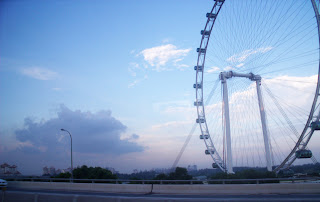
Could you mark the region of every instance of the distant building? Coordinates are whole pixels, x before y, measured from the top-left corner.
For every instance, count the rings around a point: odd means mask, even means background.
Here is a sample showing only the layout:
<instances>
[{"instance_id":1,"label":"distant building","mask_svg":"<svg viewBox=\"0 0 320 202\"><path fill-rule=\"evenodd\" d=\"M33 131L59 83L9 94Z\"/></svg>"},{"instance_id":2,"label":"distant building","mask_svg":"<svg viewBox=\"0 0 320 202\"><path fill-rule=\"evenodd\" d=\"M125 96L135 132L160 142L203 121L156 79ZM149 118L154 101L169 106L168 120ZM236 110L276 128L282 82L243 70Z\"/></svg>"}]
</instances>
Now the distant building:
<instances>
[{"instance_id":1,"label":"distant building","mask_svg":"<svg viewBox=\"0 0 320 202\"><path fill-rule=\"evenodd\" d=\"M70 167L66 169L65 170L65 171L71 173L71 168Z\"/></svg>"},{"instance_id":2,"label":"distant building","mask_svg":"<svg viewBox=\"0 0 320 202\"><path fill-rule=\"evenodd\" d=\"M171 171L171 169L163 168L156 168L152 169L152 170L159 174L162 173L170 173Z\"/></svg>"},{"instance_id":3,"label":"distant building","mask_svg":"<svg viewBox=\"0 0 320 202\"><path fill-rule=\"evenodd\" d=\"M61 169L57 169L56 171L56 175L58 175L62 172Z\"/></svg>"},{"instance_id":4,"label":"distant building","mask_svg":"<svg viewBox=\"0 0 320 202\"><path fill-rule=\"evenodd\" d=\"M188 165L187 170L190 171L197 171L197 165Z\"/></svg>"},{"instance_id":5,"label":"distant building","mask_svg":"<svg viewBox=\"0 0 320 202\"><path fill-rule=\"evenodd\" d=\"M71 168L63 169L56 169L56 168L52 166L49 169L46 165L44 168L43 166L43 174L41 175L46 176L55 176L60 174L61 173L69 173L67 172L71 173Z\"/></svg>"},{"instance_id":6,"label":"distant building","mask_svg":"<svg viewBox=\"0 0 320 202\"><path fill-rule=\"evenodd\" d=\"M8 171L9 171L9 165L6 163L5 163L1 165L1 173L2 175Z\"/></svg>"},{"instance_id":7,"label":"distant building","mask_svg":"<svg viewBox=\"0 0 320 202\"><path fill-rule=\"evenodd\" d=\"M136 173L140 172L136 169L134 169L133 172L134 174L138 174Z\"/></svg>"},{"instance_id":8,"label":"distant building","mask_svg":"<svg viewBox=\"0 0 320 202\"><path fill-rule=\"evenodd\" d=\"M114 169L115 168L109 167L104 168L112 172L112 174L115 174L119 172Z\"/></svg>"},{"instance_id":9,"label":"distant building","mask_svg":"<svg viewBox=\"0 0 320 202\"><path fill-rule=\"evenodd\" d=\"M15 173L17 170L16 171L17 166L15 165L11 165L13 166L9 166L9 170L11 173Z\"/></svg>"},{"instance_id":10,"label":"distant building","mask_svg":"<svg viewBox=\"0 0 320 202\"><path fill-rule=\"evenodd\" d=\"M71 168L66 168L68 169L63 169L62 168L61 173L69 173L67 172L71 173Z\"/></svg>"},{"instance_id":11,"label":"distant building","mask_svg":"<svg viewBox=\"0 0 320 202\"><path fill-rule=\"evenodd\" d=\"M56 175L56 171L54 167L52 165L49 170L50 177L51 176L52 176Z\"/></svg>"},{"instance_id":12,"label":"distant building","mask_svg":"<svg viewBox=\"0 0 320 202\"><path fill-rule=\"evenodd\" d=\"M17 170L17 166L15 165L10 166L9 164L5 163L0 166L1 168L0 175L5 176L14 176L21 175L21 173Z\"/></svg>"},{"instance_id":13,"label":"distant building","mask_svg":"<svg viewBox=\"0 0 320 202\"><path fill-rule=\"evenodd\" d=\"M46 165L43 169L43 176L47 176L50 175L49 170L47 166Z\"/></svg>"}]
</instances>

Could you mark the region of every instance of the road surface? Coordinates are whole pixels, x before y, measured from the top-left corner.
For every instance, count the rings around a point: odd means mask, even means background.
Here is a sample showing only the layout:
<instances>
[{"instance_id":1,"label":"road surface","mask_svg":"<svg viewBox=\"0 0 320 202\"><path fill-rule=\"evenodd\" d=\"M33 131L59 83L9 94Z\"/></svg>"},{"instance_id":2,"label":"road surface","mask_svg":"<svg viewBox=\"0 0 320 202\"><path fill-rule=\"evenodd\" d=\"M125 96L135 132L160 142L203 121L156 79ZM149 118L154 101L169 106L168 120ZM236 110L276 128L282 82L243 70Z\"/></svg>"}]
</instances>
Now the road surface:
<instances>
[{"instance_id":1,"label":"road surface","mask_svg":"<svg viewBox=\"0 0 320 202\"><path fill-rule=\"evenodd\" d=\"M289 194L277 195L273 194L255 195L190 195L175 195L145 194L122 194L94 192L78 191L63 191L41 190L30 190L9 188L5 193L5 201L20 201L22 200L27 202L30 201L35 201L39 202L44 201L71 201L75 202L90 201L134 201L320 201L320 194Z\"/></svg>"}]
</instances>

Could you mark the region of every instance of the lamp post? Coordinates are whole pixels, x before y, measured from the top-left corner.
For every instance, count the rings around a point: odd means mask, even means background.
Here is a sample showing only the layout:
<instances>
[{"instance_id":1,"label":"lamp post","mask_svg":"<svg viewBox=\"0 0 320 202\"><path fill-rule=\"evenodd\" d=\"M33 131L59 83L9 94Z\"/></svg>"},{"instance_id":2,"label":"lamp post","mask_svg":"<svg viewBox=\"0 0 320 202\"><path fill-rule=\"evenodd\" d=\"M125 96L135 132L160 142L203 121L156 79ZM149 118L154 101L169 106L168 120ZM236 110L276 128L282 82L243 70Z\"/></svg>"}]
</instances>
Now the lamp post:
<instances>
[{"instance_id":1,"label":"lamp post","mask_svg":"<svg viewBox=\"0 0 320 202\"><path fill-rule=\"evenodd\" d=\"M69 133L71 140L71 179L73 182L73 167L72 152L72 138L71 134L68 130L62 129L61 130L61 131L65 131L65 132Z\"/></svg>"}]
</instances>

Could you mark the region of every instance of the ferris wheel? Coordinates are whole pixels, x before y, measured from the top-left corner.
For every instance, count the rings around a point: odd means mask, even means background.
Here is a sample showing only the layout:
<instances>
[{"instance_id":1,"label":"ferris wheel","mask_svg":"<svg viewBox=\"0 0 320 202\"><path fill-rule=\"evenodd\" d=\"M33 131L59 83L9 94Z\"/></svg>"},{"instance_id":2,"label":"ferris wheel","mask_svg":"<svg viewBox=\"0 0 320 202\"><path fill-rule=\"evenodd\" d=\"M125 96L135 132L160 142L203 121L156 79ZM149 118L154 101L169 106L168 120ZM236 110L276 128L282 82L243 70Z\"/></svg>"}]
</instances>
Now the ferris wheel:
<instances>
[{"instance_id":1,"label":"ferris wheel","mask_svg":"<svg viewBox=\"0 0 320 202\"><path fill-rule=\"evenodd\" d=\"M267 171L277 171L289 168L296 160L317 162L308 145L314 133L320 129L319 84L319 26L320 20L318 8L319 3L314 0L307 1L285 0L270 0L266 1L256 0L241 1L237 0L215 0L211 11L206 14L206 23L204 29L200 32L201 38L200 46L197 50L198 56L197 63L194 69L196 73L196 80L194 86L196 93L196 98L194 104L197 109L197 116L196 121L199 125L201 133L199 138L204 142L206 148L204 153L213 160L212 166L228 173L234 173L233 168L237 166L254 166L267 167Z\"/></svg>"}]
</instances>

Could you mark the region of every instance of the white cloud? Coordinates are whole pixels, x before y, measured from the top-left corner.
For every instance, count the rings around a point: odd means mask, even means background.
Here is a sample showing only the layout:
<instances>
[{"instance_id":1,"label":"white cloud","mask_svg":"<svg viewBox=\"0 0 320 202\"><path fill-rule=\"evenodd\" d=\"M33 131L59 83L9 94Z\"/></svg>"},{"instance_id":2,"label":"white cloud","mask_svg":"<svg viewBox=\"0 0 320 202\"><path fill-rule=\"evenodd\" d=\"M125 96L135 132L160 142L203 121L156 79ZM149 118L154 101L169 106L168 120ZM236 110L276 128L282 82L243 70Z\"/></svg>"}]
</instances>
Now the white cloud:
<instances>
[{"instance_id":1,"label":"white cloud","mask_svg":"<svg viewBox=\"0 0 320 202\"><path fill-rule=\"evenodd\" d=\"M55 72L45 68L33 67L31 68L25 68L21 70L21 73L32 78L40 80L52 80L57 78L58 77L58 73Z\"/></svg>"},{"instance_id":2,"label":"white cloud","mask_svg":"<svg viewBox=\"0 0 320 202\"><path fill-rule=\"evenodd\" d=\"M235 66L238 68L245 66L244 65L244 63L241 63Z\"/></svg>"},{"instance_id":3,"label":"white cloud","mask_svg":"<svg viewBox=\"0 0 320 202\"><path fill-rule=\"evenodd\" d=\"M188 100L180 100L176 101L162 102L155 103L153 104L153 108L155 112L167 112L169 108L178 108L182 107L185 108L189 108L192 104L193 103Z\"/></svg>"},{"instance_id":4,"label":"white cloud","mask_svg":"<svg viewBox=\"0 0 320 202\"><path fill-rule=\"evenodd\" d=\"M191 66L182 62L184 58L192 49L178 49L175 45L169 44L165 44L167 45L163 45L145 49L141 51L135 55L136 57L143 56L143 60L139 62L132 62L129 64L128 71L131 76L136 77L140 75L146 75L148 71L155 71L159 72L164 71L178 70L183 71ZM148 79L146 76L142 77L144 78L136 79L128 85L128 88L131 88L144 80ZM129 53L134 54L135 52L134 50ZM168 40L163 40L166 41Z\"/></svg>"},{"instance_id":5,"label":"white cloud","mask_svg":"<svg viewBox=\"0 0 320 202\"><path fill-rule=\"evenodd\" d=\"M175 60L174 61L175 64L183 60L181 59L183 58L179 58Z\"/></svg>"},{"instance_id":6,"label":"white cloud","mask_svg":"<svg viewBox=\"0 0 320 202\"><path fill-rule=\"evenodd\" d=\"M233 67L229 66L228 66L224 68L224 71L229 71L235 69Z\"/></svg>"},{"instance_id":7,"label":"white cloud","mask_svg":"<svg viewBox=\"0 0 320 202\"><path fill-rule=\"evenodd\" d=\"M128 85L128 88L132 88L133 87L139 83L143 81L148 79L148 77L146 74L143 78L134 80L133 82Z\"/></svg>"},{"instance_id":8,"label":"white cloud","mask_svg":"<svg viewBox=\"0 0 320 202\"><path fill-rule=\"evenodd\" d=\"M207 73L212 73L218 71L220 71L220 68L215 66L211 67L207 70Z\"/></svg>"},{"instance_id":9,"label":"white cloud","mask_svg":"<svg viewBox=\"0 0 320 202\"><path fill-rule=\"evenodd\" d=\"M254 49L250 49L242 51L244 52L238 53L233 55L227 59L228 62L237 63L241 63L245 61L249 56L260 53L265 53L274 48L272 47L268 46L270 47L265 47Z\"/></svg>"},{"instance_id":10,"label":"white cloud","mask_svg":"<svg viewBox=\"0 0 320 202\"><path fill-rule=\"evenodd\" d=\"M54 118L37 122L29 118L25 119L23 127L14 129L12 134L3 133L4 131L0 130L1 141L0 144L0 159L10 164L14 164L18 166L23 174L40 174L43 166L54 165L59 168L66 168L67 164L68 154L70 147L70 139L68 134L59 130L65 127L74 135L73 149L75 159L74 163L75 167L82 164L93 165L106 166L106 159L108 159L108 165L110 165L110 159L121 159L119 166L124 168L128 166L125 156L131 153L135 153L135 155L142 155L147 148L138 143L140 139L140 134L133 133L125 139L121 138L122 134L126 133L128 127L111 115L111 111L100 111L95 113L76 110L71 110L63 105L61 105L59 110Z\"/></svg>"},{"instance_id":11,"label":"white cloud","mask_svg":"<svg viewBox=\"0 0 320 202\"><path fill-rule=\"evenodd\" d=\"M63 89L59 88L56 87L51 89L54 91L61 91Z\"/></svg>"},{"instance_id":12,"label":"white cloud","mask_svg":"<svg viewBox=\"0 0 320 202\"><path fill-rule=\"evenodd\" d=\"M184 71L185 69L190 67L190 65L183 64L179 64L178 66L177 64L177 68L181 71Z\"/></svg>"},{"instance_id":13,"label":"white cloud","mask_svg":"<svg viewBox=\"0 0 320 202\"><path fill-rule=\"evenodd\" d=\"M137 69L141 69L139 64L132 62L128 68L128 70L131 75L131 76L136 77L137 73L136 72Z\"/></svg>"},{"instance_id":14,"label":"white cloud","mask_svg":"<svg viewBox=\"0 0 320 202\"><path fill-rule=\"evenodd\" d=\"M178 70L183 71L187 68L191 66L190 65L184 64L179 64L177 63L183 60L183 58L179 58L175 60L174 59L173 64L176 68L177 67Z\"/></svg>"},{"instance_id":15,"label":"white cloud","mask_svg":"<svg viewBox=\"0 0 320 202\"><path fill-rule=\"evenodd\" d=\"M191 50L192 49L178 49L175 45L171 44L166 44L168 45L164 45L150 48L144 50L139 53L143 56L145 61L150 65L155 68L156 71L160 71L167 70L167 68L162 67L165 66L169 61L174 60L177 62L177 60L180 61L179 59L183 59L183 57L187 55Z\"/></svg>"},{"instance_id":16,"label":"white cloud","mask_svg":"<svg viewBox=\"0 0 320 202\"><path fill-rule=\"evenodd\" d=\"M173 127L171 128L177 127L184 126L192 124L190 121L172 121L164 123L153 125L151 126L152 130L159 130L165 128L169 128Z\"/></svg>"},{"instance_id":17,"label":"white cloud","mask_svg":"<svg viewBox=\"0 0 320 202\"><path fill-rule=\"evenodd\" d=\"M188 100L176 100L178 101L162 102L154 103L153 105L153 109L155 113L158 113L164 116L166 116L168 121L171 120L173 121L176 120L192 119L192 121L195 116L196 118L196 109L194 106L192 101Z\"/></svg>"},{"instance_id":18,"label":"white cloud","mask_svg":"<svg viewBox=\"0 0 320 202\"><path fill-rule=\"evenodd\" d=\"M173 40L170 38L166 38L162 40L162 43L168 43Z\"/></svg>"},{"instance_id":19,"label":"white cloud","mask_svg":"<svg viewBox=\"0 0 320 202\"><path fill-rule=\"evenodd\" d=\"M135 54L136 52L136 50L132 50L131 49L130 54Z\"/></svg>"},{"instance_id":20,"label":"white cloud","mask_svg":"<svg viewBox=\"0 0 320 202\"><path fill-rule=\"evenodd\" d=\"M136 79L138 80L135 80L128 85L128 88L131 88L140 82L140 80Z\"/></svg>"}]
</instances>

